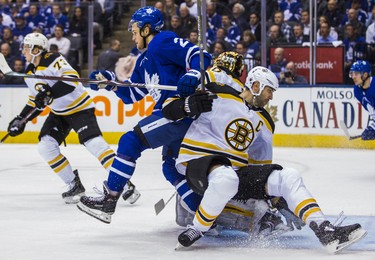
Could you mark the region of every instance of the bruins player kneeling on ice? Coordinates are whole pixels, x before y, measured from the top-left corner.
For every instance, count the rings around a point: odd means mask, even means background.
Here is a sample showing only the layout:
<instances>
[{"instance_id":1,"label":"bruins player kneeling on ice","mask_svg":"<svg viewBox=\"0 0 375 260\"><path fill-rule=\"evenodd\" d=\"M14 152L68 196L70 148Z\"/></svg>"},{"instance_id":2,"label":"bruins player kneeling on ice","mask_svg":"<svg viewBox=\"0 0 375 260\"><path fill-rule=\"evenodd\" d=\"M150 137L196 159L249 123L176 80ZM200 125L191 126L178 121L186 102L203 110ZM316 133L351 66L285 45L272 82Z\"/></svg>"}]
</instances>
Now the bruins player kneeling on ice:
<instances>
[{"instance_id":1,"label":"bruins player kneeling on ice","mask_svg":"<svg viewBox=\"0 0 375 260\"><path fill-rule=\"evenodd\" d=\"M176 248L189 247L202 237L211 227L228 202L233 198L238 200L259 199L266 199L272 196L283 197L291 211L309 225L317 237L330 253L337 252L352 244L364 236L367 232L361 228L360 223L347 226L334 226L325 217L316 201L306 188L299 173L293 169L285 169L278 165L248 166L248 159L247 150L258 136L258 129L265 125L264 119L255 113L250 113L248 107L240 95L244 89L235 89L229 86L222 86L213 90L218 97L213 102L212 111L201 114L190 126L183 140L176 163L176 167L181 174L186 174L186 178L189 185L196 193L204 195L193 219L193 225L187 226L186 230L178 236L178 244ZM266 86L274 86L278 84L276 76L265 67L257 67L252 70L253 77L249 86L250 92L259 95ZM181 112L174 115L171 111L164 113L170 115L169 119L177 120ZM171 102L170 106L175 109L179 108Z\"/></svg>"}]
</instances>

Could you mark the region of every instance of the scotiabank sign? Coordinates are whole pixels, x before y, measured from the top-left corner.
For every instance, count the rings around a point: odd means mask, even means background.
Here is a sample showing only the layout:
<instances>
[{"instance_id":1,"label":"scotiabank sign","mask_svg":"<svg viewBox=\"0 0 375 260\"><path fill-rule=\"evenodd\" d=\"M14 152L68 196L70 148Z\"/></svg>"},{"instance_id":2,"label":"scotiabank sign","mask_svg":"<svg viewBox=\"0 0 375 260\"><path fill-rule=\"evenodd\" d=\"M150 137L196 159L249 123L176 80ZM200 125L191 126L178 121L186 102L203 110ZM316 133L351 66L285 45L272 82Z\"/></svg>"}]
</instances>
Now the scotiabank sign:
<instances>
[{"instance_id":1,"label":"scotiabank sign","mask_svg":"<svg viewBox=\"0 0 375 260\"><path fill-rule=\"evenodd\" d=\"M344 83L344 47L342 46L335 47L331 46L317 46L316 78L316 84L340 84ZM287 46L281 46L285 51L285 58L289 61L293 61L295 64L297 69L297 73L306 77L309 82L311 65L310 60L310 51L309 47L295 46L291 47ZM270 64L274 63L274 51L276 47L270 47Z\"/></svg>"}]
</instances>

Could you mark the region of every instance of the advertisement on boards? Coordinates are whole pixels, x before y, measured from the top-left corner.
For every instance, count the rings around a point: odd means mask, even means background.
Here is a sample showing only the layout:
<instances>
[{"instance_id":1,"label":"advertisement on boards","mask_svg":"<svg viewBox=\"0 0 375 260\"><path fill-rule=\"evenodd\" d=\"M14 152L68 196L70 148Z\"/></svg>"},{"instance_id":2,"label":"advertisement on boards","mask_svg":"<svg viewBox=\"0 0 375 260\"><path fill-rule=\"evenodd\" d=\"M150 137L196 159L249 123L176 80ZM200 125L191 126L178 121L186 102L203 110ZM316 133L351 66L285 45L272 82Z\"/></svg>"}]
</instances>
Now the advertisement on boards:
<instances>
[{"instance_id":1,"label":"advertisement on boards","mask_svg":"<svg viewBox=\"0 0 375 260\"><path fill-rule=\"evenodd\" d=\"M342 46L335 47L331 46L318 46L317 49L316 77L316 84L344 84L344 47ZM295 46L281 46L285 50L284 55L287 61L292 61L296 64L297 73L304 76L309 81L311 67L310 60L310 51L309 47ZM270 47L270 63L272 64L275 62L274 57L274 51L277 47Z\"/></svg>"}]
</instances>

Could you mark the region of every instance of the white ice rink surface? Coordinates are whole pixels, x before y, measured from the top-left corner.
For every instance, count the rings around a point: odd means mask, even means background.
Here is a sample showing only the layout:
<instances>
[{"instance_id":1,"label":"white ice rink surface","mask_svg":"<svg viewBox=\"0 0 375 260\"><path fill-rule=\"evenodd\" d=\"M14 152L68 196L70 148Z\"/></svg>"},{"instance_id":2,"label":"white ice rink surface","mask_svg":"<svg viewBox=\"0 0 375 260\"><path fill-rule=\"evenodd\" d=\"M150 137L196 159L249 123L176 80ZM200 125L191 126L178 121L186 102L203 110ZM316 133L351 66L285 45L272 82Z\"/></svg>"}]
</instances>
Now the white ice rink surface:
<instances>
[{"instance_id":1,"label":"white ice rink surface","mask_svg":"<svg viewBox=\"0 0 375 260\"><path fill-rule=\"evenodd\" d=\"M63 259L111 260L116 259L189 259L193 260L208 259L249 259L296 260L323 259L334 260L375 259L375 151L367 150L293 148L275 148L273 162L298 169L303 177L306 185L315 197L325 213L332 219L343 210L347 218L344 223L348 224L359 222L368 231L368 235L358 243L337 255L328 255L322 248L310 229L305 227L300 231L295 231L284 234L276 240L254 243L239 234L225 234L217 238L205 237L198 241L188 250L174 252L178 234L183 230L175 224L174 200L156 217L154 211L154 204L161 198L168 199L173 193L173 189L163 178L161 171L160 150L148 150L138 162L137 169L132 180L143 195L133 206L120 199L111 224L105 224L79 211L75 205L65 205L60 194L67 189L60 179L55 176L38 154L36 145L0 144L0 260ZM89 195L94 195L93 186L101 188L102 181L107 178L107 174L83 146L69 145L61 149L73 166L79 170L80 175Z\"/></svg>"}]
</instances>

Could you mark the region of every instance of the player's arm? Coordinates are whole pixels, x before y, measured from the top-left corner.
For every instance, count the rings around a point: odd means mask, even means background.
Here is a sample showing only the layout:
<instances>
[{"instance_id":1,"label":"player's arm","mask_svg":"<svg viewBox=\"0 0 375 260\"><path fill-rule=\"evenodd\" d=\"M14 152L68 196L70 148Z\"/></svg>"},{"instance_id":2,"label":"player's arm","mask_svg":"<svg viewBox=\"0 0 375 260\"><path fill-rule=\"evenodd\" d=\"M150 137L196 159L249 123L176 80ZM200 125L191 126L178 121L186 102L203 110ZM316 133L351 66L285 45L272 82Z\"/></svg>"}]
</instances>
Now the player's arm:
<instances>
[{"instance_id":1,"label":"player's arm","mask_svg":"<svg viewBox=\"0 0 375 260\"><path fill-rule=\"evenodd\" d=\"M216 95L213 95L207 92L197 92L192 95L185 98L173 97L168 99L164 102L162 112L165 118L175 121L187 117L194 117L198 116L202 113L211 111L212 109L213 99L216 98Z\"/></svg>"}]
</instances>

